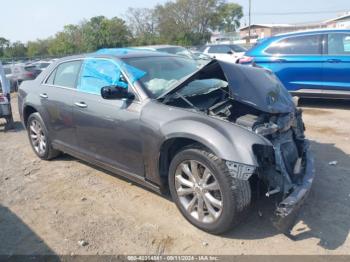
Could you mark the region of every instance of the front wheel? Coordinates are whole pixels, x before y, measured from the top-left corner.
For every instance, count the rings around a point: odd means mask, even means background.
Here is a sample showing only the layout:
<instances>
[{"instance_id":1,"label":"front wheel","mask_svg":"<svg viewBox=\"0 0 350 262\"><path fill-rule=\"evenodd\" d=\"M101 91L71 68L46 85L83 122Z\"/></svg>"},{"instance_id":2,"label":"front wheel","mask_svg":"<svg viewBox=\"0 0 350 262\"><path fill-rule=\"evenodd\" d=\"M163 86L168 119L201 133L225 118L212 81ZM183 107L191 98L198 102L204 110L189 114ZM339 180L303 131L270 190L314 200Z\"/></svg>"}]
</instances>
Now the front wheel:
<instances>
[{"instance_id":1,"label":"front wheel","mask_svg":"<svg viewBox=\"0 0 350 262\"><path fill-rule=\"evenodd\" d=\"M169 171L169 187L173 199L180 211L188 221L197 227L210 233L216 234L220 234L229 230L242 219L244 212L250 204L251 196L251 192L249 182L235 179L230 174L223 160L204 150L193 148L180 151L174 158L171 163Z\"/></svg>"}]
</instances>

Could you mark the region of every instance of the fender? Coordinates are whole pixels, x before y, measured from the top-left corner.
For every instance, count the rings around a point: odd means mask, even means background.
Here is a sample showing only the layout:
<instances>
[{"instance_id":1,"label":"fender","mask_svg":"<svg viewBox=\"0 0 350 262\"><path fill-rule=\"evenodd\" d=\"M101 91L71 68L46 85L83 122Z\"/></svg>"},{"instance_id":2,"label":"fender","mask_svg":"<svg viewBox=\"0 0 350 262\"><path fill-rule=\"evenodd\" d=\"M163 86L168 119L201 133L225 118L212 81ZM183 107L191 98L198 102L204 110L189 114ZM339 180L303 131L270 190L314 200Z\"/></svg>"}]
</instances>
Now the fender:
<instances>
[{"instance_id":1,"label":"fender","mask_svg":"<svg viewBox=\"0 0 350 262\"><path fill-rule=\"evenodd\" d=\"M209 116L205 114L190 110L168 106L158 103L148 103L145 107L141 116L141 132L143 141L146 178L156 184L160 184L159 162L162 145L171 139L178 138L184 138L193 140L205 146L212 151L215 155L224 160L236 162L252 166L258 166L257 160L253 151L253 145L257 144L271 146L271 144L267 139L233 123Z\"/></svg>"},{"instance_id":2,"label":"fender","mask_svg":"<svg viewBox=\"0 0 350 262\"><path fill-rule=\"evenodd\" d=\"M187 138L198 142L209 148L215 155L222 159L254 166L258 166L257 161L252 149L254 144L267 145L271 145L271 143L264 138L258 135L235 124L212 118L208 118L208 122L204 122L202 118L199 122L194 119L181 119L168 123L162 127L161 132L163 133L164 137L163 143L169 139L178 138Z\"/></svg>"}]
</instances>

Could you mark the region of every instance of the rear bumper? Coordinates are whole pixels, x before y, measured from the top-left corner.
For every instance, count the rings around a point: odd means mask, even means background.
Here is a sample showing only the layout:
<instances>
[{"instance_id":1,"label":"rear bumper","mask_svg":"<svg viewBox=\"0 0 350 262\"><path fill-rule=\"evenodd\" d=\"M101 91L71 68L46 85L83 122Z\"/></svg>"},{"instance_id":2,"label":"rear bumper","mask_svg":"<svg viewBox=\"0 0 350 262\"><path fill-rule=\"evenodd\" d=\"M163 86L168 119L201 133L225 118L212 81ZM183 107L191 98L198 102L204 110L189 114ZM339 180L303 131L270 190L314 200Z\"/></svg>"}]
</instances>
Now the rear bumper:
<instances>
[{"instance_id":1,"label":"rear bumper","mask_svg":"<svg viewBox=\"0 0 350 262\"><path fill-rule=\"evenodd\" d=\"M314 160L309 148L308 146L305 153L306 161L305 172L302 183L297 187L296 187L292 193L279 204L275 212L275 215L273 219L273 223L276 228L280 231L284 233L289 233L296 221L300 208L309 194L315 175Z\"/></svg>"}]
</instances>

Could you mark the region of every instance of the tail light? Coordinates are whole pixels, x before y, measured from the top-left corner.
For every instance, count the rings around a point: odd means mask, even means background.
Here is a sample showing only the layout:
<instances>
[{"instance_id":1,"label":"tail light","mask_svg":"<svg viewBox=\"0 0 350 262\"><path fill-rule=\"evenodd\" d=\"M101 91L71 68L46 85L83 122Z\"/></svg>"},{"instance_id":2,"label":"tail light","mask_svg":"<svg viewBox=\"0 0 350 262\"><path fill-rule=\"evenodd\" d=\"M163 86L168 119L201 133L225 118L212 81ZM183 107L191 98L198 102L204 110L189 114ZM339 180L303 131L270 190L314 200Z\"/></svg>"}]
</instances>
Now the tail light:
<instances>
[{"instance_id":1,"label":"tail light","mask_svg":"<svg viewBox=\"0 0 350 262\"><path fill-rule=\"evenodd\" d=\"M252 63L254 59L252 58L254 57L244 56L241 58L240 58L238 62L241 64Z\"/></svg>"},{"instance_id":2,"label":"tail light","mask_svg":"<svg viewBox=\"0 0 350 262\"><path fill-rule=\"evenodd\" d=\"M34 73L32 72L26 72L25 75L27 77L34 77Z\"/></svg>"}]
</instances>

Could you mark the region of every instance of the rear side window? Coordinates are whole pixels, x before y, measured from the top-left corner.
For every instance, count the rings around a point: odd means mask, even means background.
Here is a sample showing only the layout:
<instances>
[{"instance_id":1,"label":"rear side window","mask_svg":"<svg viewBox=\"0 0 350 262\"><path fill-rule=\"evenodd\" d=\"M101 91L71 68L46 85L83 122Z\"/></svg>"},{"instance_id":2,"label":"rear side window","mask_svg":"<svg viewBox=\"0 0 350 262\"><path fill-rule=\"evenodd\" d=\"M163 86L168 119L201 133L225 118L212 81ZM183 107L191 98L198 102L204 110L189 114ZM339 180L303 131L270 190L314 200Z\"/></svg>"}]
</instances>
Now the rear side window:
<instances>
[{"instance_id":1,"label":"rear side window","mask_svg":"<svg viewBox=\"0 0 350 262\"><path fill-rule=\"evenodd\" d=\"M245 52L248 51L244 48L238 45L230 45L230 48L235 52Z\"/></svg>"},{"instance_id":2,"label":"rear side window","mask_svg":"<svg viewBox=\"0 0 350 262\"><path fill-rule=\"evenodd\" d=\"M227 46L222 45L218 45L216 46L211 46L208 51L208 53L219 53L226 54L232 50Z\"/></svg>"},{"instance_id":3,"label":"rear side window","mask_svg":"<svg viewBox=\"0 0 350 262\"><path fill-rule=\"evenodd\" d=\"M76 83L77 77L80 71L81 63L81 61L72 61L70 62L66 62L59 65L50 76L47 82L48 84L50 80L54 85L72 88L76 88Z\"/></svg>"},{"instance_id":4,"label":"rear side window","mask_svg":"<svg viewBox=\"0 0 350 262\"><path fill-rule=\"evenodd\" d=\"M350 55L350 34L338 33L328 34L328 54L331 55Z\"/></svg>"},{"instance_id":5,"label":"rear side window","mask_svg":"<svg viewBox=\"0 0 350 262\"><path fill-rule=\"evenodd\" d=\"M26 66L23 68L27 71L33 72L33 71L37 70L36 66Z\"/></svg>"},{"instance_id":6,"label":"rear side window","mask_svg":"<svg viewBox=\"0 0 350 262\"><path fill-rule=\"evenodd\" d=\"M95 94L100 94L102 87L118 85L127 88L128 86L122 74L119 66L115 63L109 60L101 59L86 59L82 67L82 71L79 82L78 89L85 92Z\"/></svg>"},{"instance_id":7,"label":"rear side window","mask_svg":"<svg viewBox=\"0 0 350 262\"><path fill-rule=\"evenodd\" d=\"M269 54L274 54L297 55L322 55L321 35L310 35L308 36L304 36L292 37L284 39L272 44L265 52Z\"/></svg>"},{"instance_id":8,"label":"rear side window","mask_svg":"<svg viewBox=\"0 0 350 262\"><path fill-rule=\"evenodd\" d=\"M51 74L47 80L46 79L46 84L53 85L54 85L54 81L57 70L57 67Z\"/></svg>"}]
</instances>

